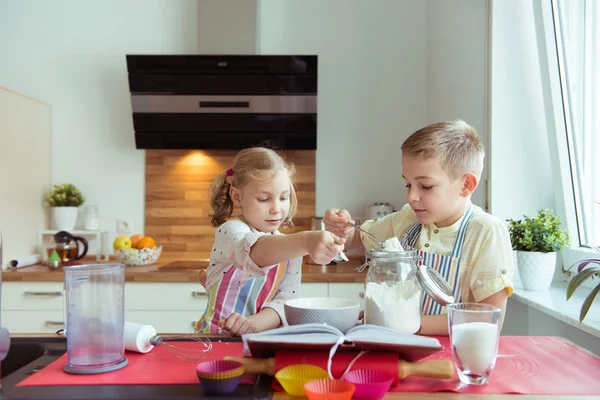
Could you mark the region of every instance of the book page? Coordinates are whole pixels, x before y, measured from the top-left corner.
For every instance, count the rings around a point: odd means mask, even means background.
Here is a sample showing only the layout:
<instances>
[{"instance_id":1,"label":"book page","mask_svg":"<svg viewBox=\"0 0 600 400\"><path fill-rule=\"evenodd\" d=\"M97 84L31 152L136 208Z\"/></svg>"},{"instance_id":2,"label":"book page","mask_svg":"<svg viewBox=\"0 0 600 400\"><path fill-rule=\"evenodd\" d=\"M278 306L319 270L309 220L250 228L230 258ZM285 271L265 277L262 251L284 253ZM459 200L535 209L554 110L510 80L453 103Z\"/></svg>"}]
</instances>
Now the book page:
<instances>
[{"instance_id":1,"label":"book page","mask_svg":"<svg viewBox=\"0 0 600 400\"><path fill-rule=\"evenodd\" d=\"M353 342L376 343L398 345L410 346L431 347L436 348L441 346L438 340L434 338L416 335L401 333L389 328L373 325L366 324L364 325L359 325L353 328L346 334L346 338Z\"/></svg>"}]
</instances>

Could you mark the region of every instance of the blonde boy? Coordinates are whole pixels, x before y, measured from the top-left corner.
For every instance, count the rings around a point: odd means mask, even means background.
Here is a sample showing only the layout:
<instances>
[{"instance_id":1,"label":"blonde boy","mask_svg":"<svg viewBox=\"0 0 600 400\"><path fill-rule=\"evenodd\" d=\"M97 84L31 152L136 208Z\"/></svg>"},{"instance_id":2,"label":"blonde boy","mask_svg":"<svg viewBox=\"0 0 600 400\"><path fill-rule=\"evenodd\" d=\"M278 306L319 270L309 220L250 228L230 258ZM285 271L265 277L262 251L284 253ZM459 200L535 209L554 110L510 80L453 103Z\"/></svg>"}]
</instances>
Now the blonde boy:
<instances>
[{"instance_id":1,"label":"blonde boy","mask_svg":"<svg viewBox=\"0 0 600 400\"><path fill-rule=\"evenodd\" d=\"M478 184L483 167L484 149L476 130L462 120L431 124L412 134L402 145L402 176L406 185L408 203L399 211L379 219L367 221L361 227L382 240L395 236L399 238L404 246L420 250L426 264L437 269L450 284L454 291L455 301L484 303L496 306L502 310L501 324L504 318L507 298L513 291L513 276L514 270L509 233L504 223L471 203L471 196ZM346 210L332 209L326 211L324 219L327 230L346 239L346 248L365 246L369 251L373 246L372 242L346 223L353 219ZM419 333L425 335L448 335L448 325L446 308L439 305L426 295L423 305L424 315Z\"/></svg>"}]
</instances>

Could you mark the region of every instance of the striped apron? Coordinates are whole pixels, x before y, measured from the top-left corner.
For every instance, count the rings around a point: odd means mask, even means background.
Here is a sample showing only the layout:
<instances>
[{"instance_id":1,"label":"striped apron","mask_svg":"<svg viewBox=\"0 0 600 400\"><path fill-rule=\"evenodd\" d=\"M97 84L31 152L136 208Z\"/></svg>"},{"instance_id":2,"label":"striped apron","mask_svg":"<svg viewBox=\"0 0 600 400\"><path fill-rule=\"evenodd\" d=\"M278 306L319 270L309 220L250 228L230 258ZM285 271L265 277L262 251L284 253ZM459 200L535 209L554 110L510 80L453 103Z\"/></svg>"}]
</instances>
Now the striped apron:
<instances>
[{"instance_id":1,"label":"striped apron","mask_svg":"<svg viewBox=\"0 0 600 400\"><path fill-rule=\"evenodd\" d=\"M218 321L228 317L234 312L247 317L258 313L264 305L273 299L285 274L289 261L285 261L272 268L263 276L249 280L240 285L243 273L241 269L231 267L223 276L220 282L207 291L208 298L207 309L196 325L196 332L209 334L210 333L217 334L222 332L218 325Z\"/></svg>"},{"instance_id":2,"label":"striped apron","mask_svg":"<svg viewBox=\"0 0 600 400\"><path fill-rule=\"evenodd\" d=\"M403 247L408 250L418 250L419 259L418 265L424 264L436 270L448 283L452 289L455 302L460 302L461 293L460 286L460 262L461 254L467 227L473 215L473 205L465 213L458 231L451 255L448 256L415 249L414 246L418 239L421 231L422 225L417 221L410 227L401 240ZM446 313L446 307L439 304L426 293L423 297L422 308L423 315L434 315Z\"/></svg>"}]
</instances>

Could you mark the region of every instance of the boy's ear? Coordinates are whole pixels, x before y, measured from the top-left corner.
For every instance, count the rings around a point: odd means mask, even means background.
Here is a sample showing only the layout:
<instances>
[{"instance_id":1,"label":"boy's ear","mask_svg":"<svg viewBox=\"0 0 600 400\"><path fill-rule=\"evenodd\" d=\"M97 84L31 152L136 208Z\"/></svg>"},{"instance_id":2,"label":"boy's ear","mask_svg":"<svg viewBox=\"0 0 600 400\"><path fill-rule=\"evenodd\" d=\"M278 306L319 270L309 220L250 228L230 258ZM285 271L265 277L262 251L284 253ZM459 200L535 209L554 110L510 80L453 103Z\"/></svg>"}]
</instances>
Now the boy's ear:
<instances>
[{"instance_id":1,"label":"boy's ear","mask_svg":"<svg viewBox=\"0 0 600 400\"><path fill-rule=\"evenodd\" d=\"M234 203L234 205L238 206L241 202L241 195L239 190L233 186L230 186L229 194Z\"/></svg>"},{"instance_id":2,"label":"boy's ear","mask_svg":"<svg viewBox=\"0 0 600 400\"><path fill-rule=\"evenodd\" d=\"M472 173L467 173L463 178L463 187L461 192L461 196L465 197L469 196L474 192L477 187L478 183L478 179L476 175Z\"/></svg>"}]
</instances>

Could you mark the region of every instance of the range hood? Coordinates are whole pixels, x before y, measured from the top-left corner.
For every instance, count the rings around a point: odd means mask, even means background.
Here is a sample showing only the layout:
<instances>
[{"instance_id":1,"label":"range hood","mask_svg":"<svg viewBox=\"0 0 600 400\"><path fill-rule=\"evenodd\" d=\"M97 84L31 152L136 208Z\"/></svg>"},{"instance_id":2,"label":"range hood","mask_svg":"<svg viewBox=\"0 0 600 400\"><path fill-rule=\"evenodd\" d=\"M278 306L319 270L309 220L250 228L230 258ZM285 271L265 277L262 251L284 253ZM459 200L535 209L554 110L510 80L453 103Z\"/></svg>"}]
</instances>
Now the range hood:
<instances>
[{"instance_id":1,"label":"range hood","mask_svg":"<svg viewBox=\"0 0 600 400\"><path fill-rule=\"evenodd\" d=\"M317 56L214 55L126 55L136 149L240 149L260 144L270 143L281 149L316 149L317 137Z\"/></svg>"}]
</instances>

